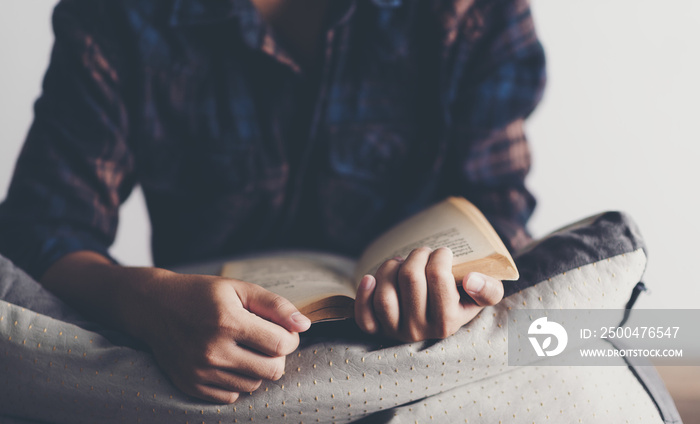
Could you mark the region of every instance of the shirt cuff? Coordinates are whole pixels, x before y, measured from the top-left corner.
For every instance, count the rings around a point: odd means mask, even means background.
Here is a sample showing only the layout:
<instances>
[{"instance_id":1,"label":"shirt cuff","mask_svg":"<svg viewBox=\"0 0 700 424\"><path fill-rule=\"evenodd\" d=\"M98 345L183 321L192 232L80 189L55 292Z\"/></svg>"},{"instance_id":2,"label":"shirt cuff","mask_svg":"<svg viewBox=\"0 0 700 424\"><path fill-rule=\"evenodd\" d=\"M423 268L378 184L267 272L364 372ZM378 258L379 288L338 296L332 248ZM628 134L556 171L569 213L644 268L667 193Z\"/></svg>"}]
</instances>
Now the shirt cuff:
<instances>
[{"instance_id":1,"label":"shirt cuff","mask_svg":"<svg viewBox=\"0 0 700 424\"><path fill-rule=\"evenodd\" d=\"M17 228L11 231L4 231L0 240L0 252L13 262L17 266L38 281L53 264L63 257L71 253L79 251L92 251L102 255L115 264L119 263L110 254L108 250L109 243L88 232L65 227L61 228L48 228L44 226L38 226L28 232L26 228Z\"/></svg>"}]
</instances>

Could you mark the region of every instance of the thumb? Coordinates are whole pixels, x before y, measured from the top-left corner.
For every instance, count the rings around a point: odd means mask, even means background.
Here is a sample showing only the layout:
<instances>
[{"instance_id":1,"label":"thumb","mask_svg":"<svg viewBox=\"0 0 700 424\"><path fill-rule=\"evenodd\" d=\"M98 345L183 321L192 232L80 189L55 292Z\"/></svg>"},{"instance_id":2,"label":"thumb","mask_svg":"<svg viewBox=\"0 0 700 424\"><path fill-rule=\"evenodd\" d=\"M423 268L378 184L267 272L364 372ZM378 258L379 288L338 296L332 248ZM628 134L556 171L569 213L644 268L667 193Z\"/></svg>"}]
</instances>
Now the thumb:
<instances>
[{"instance_id":1,"label":"thumb","mask_svg":"<svg viewBox=\"0 0 700 424\"><path fill-rule=\"evenodd\" d=\"M257 285L248 283L246 288L245 299L244 296L240 296L245 308L251 312L267 320L277 324L292 332L304 332L310 328L311 322L307 317L300 313L296 307L288 300Z\"/></svg>"},{"instance_id":2,"label":"thumb","mask_svg":"<svg viewBox=\"0 0 700 424\"><path fill-rule=\"evenodd\" d=\"M464 277L463 282L463 287L467 294L480 306L488 306L497 304L503 298L504 292L503 285L501 281L483 274L475 272L471 272Z\"/></svg>"}]
</instances>

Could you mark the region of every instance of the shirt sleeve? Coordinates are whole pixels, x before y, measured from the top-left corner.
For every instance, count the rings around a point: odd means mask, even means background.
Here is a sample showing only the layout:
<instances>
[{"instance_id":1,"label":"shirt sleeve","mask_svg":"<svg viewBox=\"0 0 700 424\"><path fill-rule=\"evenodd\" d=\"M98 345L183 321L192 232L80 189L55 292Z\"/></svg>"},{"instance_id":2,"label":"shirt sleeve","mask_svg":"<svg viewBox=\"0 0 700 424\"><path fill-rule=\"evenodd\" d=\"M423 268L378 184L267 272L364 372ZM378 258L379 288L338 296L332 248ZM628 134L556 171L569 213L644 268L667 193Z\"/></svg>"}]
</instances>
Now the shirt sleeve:
<instances>
[{"instance_id":1,"label":"shirt sleeve","mask_svg":"<svg viewBox=\"0 0 700 424\"><path fill-rule=\"evenodd\" d=\"M462 22L455 49L457 75L452 89L450 137L456 148L457 175L455 179L460 184L454 191L464 196L480 208L511 250L520 248L530 240L526 224L535 206L535 199L525 186L524 180L530 168L531 158L524 130L524 120L533 110L541 98L545 82L545 62L543 49L536 36L530 9L527 0L495 0L480 3L486 7L473 7Z\"/></svg>"},{"instance_id":2,"label":"shirt sleeve","mask_svg":"<svg viewBox=\"0 0 700 424\"><path fill-rule=\"evenodd\" d=\"M133 188L133 157L127 145L128 122L126 109L120 94L124 76L118 69L114 38L109 36L114 15L106 17L105 2L82 2L62 0L56 8L53 17L55 41L41 96L35 104L35 117L17 163L7 197L0 207L0 252L37 279L57 260L69 253L81 250L95 251L109 257L108 248L115 238L119 206Z\"/></svg>"}]
</instances>

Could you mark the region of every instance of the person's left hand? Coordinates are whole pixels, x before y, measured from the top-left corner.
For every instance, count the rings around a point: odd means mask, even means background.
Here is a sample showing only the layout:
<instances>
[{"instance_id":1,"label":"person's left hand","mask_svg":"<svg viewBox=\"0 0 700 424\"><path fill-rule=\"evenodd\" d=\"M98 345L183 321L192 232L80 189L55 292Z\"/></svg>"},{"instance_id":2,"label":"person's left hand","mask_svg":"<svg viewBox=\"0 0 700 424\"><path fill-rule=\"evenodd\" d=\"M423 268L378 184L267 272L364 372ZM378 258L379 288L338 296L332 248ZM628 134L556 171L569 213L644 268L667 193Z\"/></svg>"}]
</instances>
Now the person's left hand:
<instances>
[{"instance_id":1,"label":"person's left hand","mask_svg":"<svg viewBox=\"0 0 700 424\"><path fill-rule=\"evenodd\" d=\"M365 274L358 288L355 303L355 319L360 329L371 334L380 333L392 338L407 342L446 338L474 318L485 306L494 305L502 299L504 291L502 282L486 275L473 272L465 276L462 285L467 295L461 295L452 273L452 251L447 248L439 248L434 251L426 246L412 251L405 260L398 258L388 260L378 268L375 276Z\"/></svg>"}]
</instances>

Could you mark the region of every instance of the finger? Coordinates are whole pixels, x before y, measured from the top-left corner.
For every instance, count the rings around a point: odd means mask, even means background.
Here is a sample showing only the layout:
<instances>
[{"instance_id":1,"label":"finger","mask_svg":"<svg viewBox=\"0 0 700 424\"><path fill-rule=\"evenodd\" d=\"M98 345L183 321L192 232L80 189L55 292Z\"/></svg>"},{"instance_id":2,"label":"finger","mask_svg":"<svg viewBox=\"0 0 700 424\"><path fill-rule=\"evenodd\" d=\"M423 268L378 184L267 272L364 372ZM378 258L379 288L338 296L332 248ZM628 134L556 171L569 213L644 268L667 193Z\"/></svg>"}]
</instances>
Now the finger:
<instances>
[{"instance_id":1,"label":"finger","mask_svg":"<svg viewBox=\"0 0 700 424\"><path fill-rule=\"evenodd\" d=\"M379 325L374 314L373 303L373 296L376 285L376 280L374 276L370 275L365 275L362 279L358 288L354 305L355 311L355 320L359 328L365 332L371 334L376 333L379 329Z\"/></svg>"},{"instance_id":2,"label":"finger","mask_svg":"<svg viewBox=\"0 0 700 424\"><path fill-rule=\"evenodd\" d=\"M299 312L295 306L285 298L254 284L244 284L245 290L240 290L239 295L243 303L245 308L257 315L281 326L291 332L302 332L308 330L311 324L310 320Z\"/></svg>"},{"instance_id":3,"label":"finger","mask_svg":"<svg viewBox=\"0 0 700 424\"><path fill-rule=\"evenodd\" d=\"M293 352L297 347L299 343L299 337L297 333L291 333L284 328L278 325L252 313L246 313L242 311L240 318L240 323L231 334L236 342L270 356L276 357L285 356Z\"/></svg>"},{"instance_id":4,"label":"finger","mask_svg":"<svg viewBox=\"0 0 700 424\"><path fill-rule=\"evenodd\" d=\"M463 325L473 320L484 308L484 306L480 306L474 303L471 299L467 297L460 302L461 307L459 313L458 312L459 319L462 324Z\"/></svg>"},{"instance_id":5,"label":"finger","mask_svg":"<svg viewBox=\"0 0 700 424\"><path fill-rule=\"evenodd\" d=\"M212 368L226 370L233 373L243 375L253 379L277 380L284 374L285 356L275 357L271 357L248 349L238 345L233 341L229 341L229 345L225 348L220 349L214 354L210 356L206 364L206 368ZM202 374L198 377L202 378Z\"/></svg>"},{"instance_id":6,"label":"finger","mask_svg":"<svg viewBox=\"0 0 700 424\"><path fill-rule=\"evenodd\" d=\"M452 251L448 248L439 248L431 254L426 267L426 276L428 284L429 314L433 317L437 317L443 312L458 305L460 296L452 271L453 255Z\"/></svg>"},{"instance_id":7,"label":"finger","mask_svg":"<svg viewBox=\"0 0 700 424\"><path fill-rule=\"evenodd\" d=\"M480 306L488 306L497 304L503 298L504 290L502 282L489 276L480 273L472 272L463 277L463 288L472 299Z\"/></svg>"},{"instance_id":8,"label":"finger","mask_svg":"<svg viewBox=\"0 0 700 424\"><path fill-rule=\"evenodd\" d=\"M401 264L402 260L396 258L387 261L382 264L375 274L376 286L372 301L375 315L381 329L388 335L398 335L400 313L398 295L396 284L397 274Z\"/></svg>"},{"instance_id":9,"label":"finger","mask_svg":"<svg viewBox=\"0 0 700 424\"><path fill-rule=\"evenodd\" d=\"M200 383L204 385L221 389L228 392L252 392L258 389L262 383L262 379L251 378L247 376L235 373L227 370L217 369L208 369L200 375Z\"/></svg>"},{"instance_id":10,"label":"finger","mask_svg":"<svg viewBox=\"0 0 700 424\"><path fill-rule=\"evenodd\" d=\"M196 384L189 390L185 392L194 397L218 404L230 404L235 402L240 396L238 392L231 392L223 389L202 384Z\"/></svg>"},{"instance_id":11,"label":"finger","mask_svg":"<svg viewBox=\"0 0 700 424\"><path fill-rule=\"evenodd\" d=\"M431 337L444 338L451 335L467 322L460 315L460 295L452 272L453 252L448 248L440 248L431 253L426 269L426 273L428 292L428 314L430 321Z\"/></svg>"},{"instance_id":12,"label":"finger","mask_svg":"<svg viewBox=\"0 0 700 424\"><path fill-rule=\"evenodd\" d=\"M400 325L404 338L408 341L413 341L422 340L425 336L424 331L427 326L427 315L426 317L428 292L426 274L426 268L432 249L425 247L421 247L412 251L401 266L397 275L397 285L399 293L400 303Z\"/></svg>"}]
</instances>

